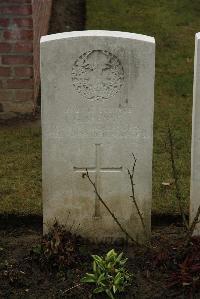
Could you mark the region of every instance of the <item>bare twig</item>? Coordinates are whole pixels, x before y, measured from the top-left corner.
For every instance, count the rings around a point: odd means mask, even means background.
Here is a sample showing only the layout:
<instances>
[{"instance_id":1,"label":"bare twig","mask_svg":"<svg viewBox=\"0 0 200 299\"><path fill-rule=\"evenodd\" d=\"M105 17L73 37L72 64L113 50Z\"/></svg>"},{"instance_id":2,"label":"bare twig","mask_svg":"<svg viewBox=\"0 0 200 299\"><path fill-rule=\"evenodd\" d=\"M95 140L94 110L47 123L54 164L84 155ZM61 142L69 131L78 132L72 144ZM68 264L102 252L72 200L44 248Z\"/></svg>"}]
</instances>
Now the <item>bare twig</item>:
<instances>
[{"instance_id":1,"label":"bare twig","mask_svg":"<svg viewBox=\"0 0 200 299\"><path fill-rule=\"evenodd\" d=\"M71 291L72 290L84 284L82 283L78 283L80 284L77 284L63 291L62 294L64 294Z\"/></svg>"},{"instance_id":2,"label":"bare twig","mask_svg":"<svg viewBox=\"0 0 200 299\"><path fill-rule=\"evenodd\" d=\"M190 240L194 232L195 228L198 223L200 223L199 216L200 218L200 205L197 210L197 212L189 228L188 233L188 241Z\"/></svg>"},{"instance_id":3,"label":"bare twig","mask_svg":"<svg viewBox=\"0 0 200 299\"><path fill-rule=\"evenodd\" d=\"M168 127L168 133L170 145L170 152L171 160L173 175L175 183L176 193L176 197L178 201L180 213L181 213L183 223L187 231L186 234L186 239L184 243L184 245L185 251L184 249L181 253L183 256L187 250L188 245L190 242L196 226L199 222L200 212L200 205L198 208L195 216L190 226L189 226L184 213L181 200L181 194L178 181L178 177L175 164L174 153L174 149L173 138L170 127L169 129Z\"/></svg>"},{"instance_id":4,"label":"bare twig","mask_svg":"<svg viewBox=\"0 0 200 299\"><path fill-rule=\"evenodd\" d=\"M82 176L84 178L86 176L92 185L94 189L96 195L99 200L103 205L112 217L116 223L119 227L121 231L125 234L127 239L130 239L134 244L141 245L135 240L134 239L127 231L126 231L118 220L114 213L113 213L104 201L100 195L97 189L96 185L91 179L87 169L86 168L86 173L83 173Z\"/></svg>"},{"instance_id":5,"label":"bare twig","mask_svg":"<svg viewBox=\"0 0 200 299\"><path fill-rule=\"evenodd\" d=\"M133 202L135 206L141 222L144 232L147 238L147 232L143 217L138 206L135 196L135 190L134 185L135 187L134 180L134 176L136 164L137 160L134 154L132 152L133 160L134 160L131 172L128 168L128 173L131 183L132 195L129 197L131 197Z\"/></svg>"},{"instance_id":6,"label":"bare twig","mask_svg":"<svg viewBox=\"0 0 200 299\"><path fill-rule=\"evenodd\" d=\"M173 175L174 181L175 182L176 196L178 202L179 208L182 218L183 224L187 230L189 230L188 225L188 223L186 219L185 214L183 210L181 199L181 194L179 186L178 177L176 169L175 161L174 156L174 146L172 133L170 128L168 128L168 134L170 146L170 151L171 163Z\"/></svg>"}]
</instances>

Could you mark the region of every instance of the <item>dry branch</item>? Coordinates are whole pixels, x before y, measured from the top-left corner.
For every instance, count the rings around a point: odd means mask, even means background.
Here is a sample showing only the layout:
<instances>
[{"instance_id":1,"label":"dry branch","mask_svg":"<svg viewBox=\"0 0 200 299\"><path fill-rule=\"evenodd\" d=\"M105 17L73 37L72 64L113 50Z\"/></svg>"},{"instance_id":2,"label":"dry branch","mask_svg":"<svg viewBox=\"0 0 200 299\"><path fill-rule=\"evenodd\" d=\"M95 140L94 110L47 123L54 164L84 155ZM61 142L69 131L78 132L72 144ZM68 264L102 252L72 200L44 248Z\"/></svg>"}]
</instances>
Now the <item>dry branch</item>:
<instances>
[{"instance_id":1,"label":"dry branch","mask_svg":"<svg viewBox=\"0 0 200 299\"><path fill-rule=\"evenodd\" d=\"M119 227L122 232L126 235L126 238L131 240L134 244L139 245L141 245L135 240L134 239L127 231L126 231L118 220L114 213L113 213L104 201L100 195L97 189L96 184L92 181L90 177L87 169L86 168L86 173L83 173L82 175L83 179L85 177L87 177L90 182L92 185L94 189L96 195L99 200L103 205L112 217L115 222Z\"/></svg>"},{"instance_id":2,"label":"dry branch","mask_svg":"<svg viewBox=\"0 0 200 299\"><path fill-rule=\"evenodd\" d=\"M200 221L199 219L200 215L200 206L198 207L197 212L190 226L188 224L186 219L185 214L183 210L181 199L181 194L178 181L178 177L175 164L174 153L174 146L172 133L170 128L168 128L168 133L170 145L170 152L172 167L173 175L175 183L176 193L176 197L178 201L180 213L181 213L182 219L184 225L187 230L186 237L185 247L186 249L191 239L194 232L196 226Z\"/></svg>"},{"instance_id":3,"label":"dry branch","mask_svg":"<svg viewBox=\"0 0 200 299\"><path fill-rule=\"evenodd\" d=\"M188 240L189 242L194 232L196 226L200 221L199 219L200 215L200 205L197 210L197 212L189 228L188 233Z\"/></svg>"},{"instance_id":4,"label":"dry branch","mask_svg":"<svg viewBox=\"0 0 200 299\"><path fill-rule=\"evenodd\" d=\"M82 285L84 284L82 283L78 283L80 284L77 284L63 291L62 294L64 294L71 291L72 290L81 286Z\"/></svg>"},{"instance_id":5,"label":"dry branch","mask_svg":"<svg viewBox=\"0 0 200 299\"><path fill-rule=\"evenodd\" d=\"M180 213L181 213L183 224L187 230L187 231L189 230L188 225L188 223L186 219L185 214L183 210L181 199L181 193L180 191L178 177L175 163L174 154L174 146L172 133L170 128L168 128L168 135L169 139L170 151L171 163L173 176L175 184L176 193L176 197L178 202L179 208Z\"/></svg>"},{"instance_id":6,"label":"dry branch","mask_svg":"<svg viewBox=\"0 0 200 299\"><path fill-rule=\"evenodd\" d=\"M137 160L134 154L132 152L133 160L134 160L132 169L131 172L128 168L128 173L130 180L131 184L132 194L130 197L131 197L133 202L135 206L141 222L146 238L147 236L147 232L143 217L138 206L135 196L135 190L134 185L135 187L134 181L134 177L136 164Z\"/></svg>"}]
</instances>

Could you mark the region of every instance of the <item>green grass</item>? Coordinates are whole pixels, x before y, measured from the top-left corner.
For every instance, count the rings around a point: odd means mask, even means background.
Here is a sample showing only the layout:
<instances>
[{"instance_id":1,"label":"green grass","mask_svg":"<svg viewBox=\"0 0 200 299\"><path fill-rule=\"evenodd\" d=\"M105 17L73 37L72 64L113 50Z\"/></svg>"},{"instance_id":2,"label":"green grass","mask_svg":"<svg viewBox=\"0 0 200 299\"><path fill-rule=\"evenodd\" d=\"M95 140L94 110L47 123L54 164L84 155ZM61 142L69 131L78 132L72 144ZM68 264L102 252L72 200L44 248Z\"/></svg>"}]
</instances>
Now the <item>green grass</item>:
<instances>
[{"instance_id":1,"label":"green grass","mask_svg":"<svg viewBox=\"0 0 200 299\"><path fill-rule=\"evenodd\" d=\"M41 133L39 128L1 128L0 131L0 205L0 213L27 214L42 214L41 203Z\"/></svg>"},{"instance_id":2,"label":"green grass","mask_svg":"<svg viewBox=\"0 0 200 299\"><path fill-rule=\"evenodd\" d=\"M87 21L86 25L87 29L98 29L128 31L147 35L154 36L156 40L156 68L155 101L154 136L154 155L153 178L153 212L160 213L177 213L178 209L174 186L166 188L162 187L162 182L167 182L172 179L171 165L169 152L165 145L168 141L167 129L169 125L172 129L176 146L175 155L184 207L188 211L189 197L190 163L191 125L193 67L194 45L194 37L196 32L200 31L200 4L198 1L184 0L156 0L87 0Z\"/></svg>"},{"instance_id":3,"label":"green grass","mask_svg":"<svg viewBox=\"0 0 200 299\"><path fill-rule=\"evenodd\" d=\"M154 145L153 190L153 212L160 213L178 213L178 207L175 195L174 185L167 188L162 186L162 182L167 182L172 179L170 156L166 145L168 141L167 132L168 124L172 129L176 146L175 155L184 207L187 212L189 200L190 158L191 128L192 90L193 72L194 34L200 30L200 1L180 0L87 0L87 18L86 29L99 29L127 31L154 36L156 40L156 69L155 102ZM34 213L41 214L41 131L36 128L21 128L15 129L7 128L0 128L0 212L25 214Z\"/></svg>"}]
</instances>

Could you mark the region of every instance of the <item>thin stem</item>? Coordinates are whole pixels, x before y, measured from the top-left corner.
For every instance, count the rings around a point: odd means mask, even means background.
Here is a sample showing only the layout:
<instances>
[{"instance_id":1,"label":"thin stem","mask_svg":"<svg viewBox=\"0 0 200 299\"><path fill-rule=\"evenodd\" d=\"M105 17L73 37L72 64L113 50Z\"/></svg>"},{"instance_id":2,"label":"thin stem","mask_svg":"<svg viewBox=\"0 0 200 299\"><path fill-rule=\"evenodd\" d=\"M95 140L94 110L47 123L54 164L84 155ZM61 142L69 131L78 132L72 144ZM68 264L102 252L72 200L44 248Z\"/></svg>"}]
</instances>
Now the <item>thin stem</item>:
<instances>
[{"instance_id":1,"label":"thin stem","mask_svg":"<svg viewBox=\"0 0 200 299\"><path fill-rule=\"evenodd\" d=\"M135 196L135 192L134 185L135 187L134 180L134 176L136 164L137 160L134 154L132 153L134 161L132 169L132 173L128 168L128 174L131 182L132 196L129 197L131 197L133 202L135 206L141 222L145 235L147 236L147 232L143 217L138 206Z\"/></svg>"},{"instance_id":2,"label":"thin stem","mask_svg":"<svg viewBox=\"0 0 200 299\"><path fill-rule=\"evenodd\" d=\"M99 200L103 205L112 217L116 223L119 227L121 231L125 234L127 238L131 240L134 244L141 245L135 240L134 240L132 236L126 231L118 220L114 213L113 213L104 201L98 192L98 191L95 184L91 179L89 175L88 171L86 168L86 173L85 173L81 176L84 178L86 176L92 185L94 189L95 193L97 196Z\"/></svg>"},{"instance_id":3,"label":"thin stem","mask_svg":"<svg viewBox=\"0 0 200 299\"><path fill-rule=\"evenodd\" d=\"M174 148L173 139L172 135L171 130L172 129L168 128L168 134L170 146L170 151L171 163L173 175L174 181L175 182L176 196L178 202L179 208L182 218L183 223L187 230L188 230L188 224L186 219L185 214L183 210L181 199L181 194L179 186L178 177L176 169L175 161L174 156Z\"/></svg>"},{"instance_id":4,"label":"thin stem","mask_svg":"<svg viewBox=\"0 0 200 299\"><path fill-rule=\"evenodd\" d=\"M189 228L188 233L188 240L190 240L194 232L196 226L200 221L199 222L200 212L200 206L199 206L196 214Z\"/></svg>"},{"instance_id":5,"label":"thin stem","mask_svg":"<svg viewBox=\"0 0 200 299\"><path fill-rule=\"evenodd\" d=\"M67 289L62 292L62 294L64 294L84 284L82 283L81 283L74 285L74 286Z\"/></svg>"}]
</instances>

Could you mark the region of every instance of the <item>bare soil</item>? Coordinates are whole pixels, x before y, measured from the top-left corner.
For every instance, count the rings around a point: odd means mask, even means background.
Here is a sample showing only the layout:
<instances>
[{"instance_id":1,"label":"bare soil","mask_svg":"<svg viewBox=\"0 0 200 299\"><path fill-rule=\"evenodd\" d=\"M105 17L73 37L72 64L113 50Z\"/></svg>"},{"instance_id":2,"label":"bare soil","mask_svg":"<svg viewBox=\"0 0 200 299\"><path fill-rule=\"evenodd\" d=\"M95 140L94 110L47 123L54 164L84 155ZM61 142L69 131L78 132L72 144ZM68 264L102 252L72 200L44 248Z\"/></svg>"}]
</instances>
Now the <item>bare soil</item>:
<instances>
[{"instance_id":1,"label":"bare soil","mask_svg":"<svg viewBox=\"0 0 200 299\"><path fill-rule=\"evenodd\" d=\"M154 256L144 248L140 248L136 246L100 244L92 244L88 241L80 238L75 239L76 245L76 262L63 273L61 270L52 270L34 258L32 248L38 244L41 244L42 230L40 219L38 222L33 219L33 223L27 223L23 219L19 226L13 225L6 227L2 226L0 232L0 298L86 298L91 298L91 287L80 285L80 279L86 271L91 271L91 254L104 254L113 247L118 252L123 251L129 259L127 265L130 272L134 274L134 278L132 284L125 295L116 297L117 298L181 298L200 298L200 293L190 288L178 285L173 288L169 288L170 280L175 269L166 270L167 264L162 255L168 247L173 248L177 248L177 244L184 238L184 231L183 227L174 225L158 227L153 227L152 241L153 247L158 251L158 256ZM106 298L104 295L95 298Z\"/></svg>"}]
</instances>

